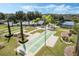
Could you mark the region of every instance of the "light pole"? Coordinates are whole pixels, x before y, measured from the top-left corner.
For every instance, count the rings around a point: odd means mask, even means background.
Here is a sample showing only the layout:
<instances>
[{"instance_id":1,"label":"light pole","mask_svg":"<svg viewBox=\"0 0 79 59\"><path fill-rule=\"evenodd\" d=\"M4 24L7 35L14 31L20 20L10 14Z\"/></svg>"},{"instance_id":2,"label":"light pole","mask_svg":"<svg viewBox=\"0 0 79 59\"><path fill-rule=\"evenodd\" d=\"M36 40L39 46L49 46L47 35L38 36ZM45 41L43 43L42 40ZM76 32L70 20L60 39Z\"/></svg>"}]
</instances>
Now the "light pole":
<instances>
[{"instance_id":1,"label":"light pole","mask_svg":"<svg viewBox=\"0 0 79 59\"><path fill-rule=\"evenodd\" d=\"M45 47L46 45L46 19L44 19L44 23L45 29Z\"/></svg>"},{"instance_id":2,"label":"light pole","mask_svg":"<svg viewBox=\"0 0 79 59\"><path fill-rule=\"evenodd\" d=\"M46 24L45 26L45 47L46 45Z\"/></svg>"}]
</instances>

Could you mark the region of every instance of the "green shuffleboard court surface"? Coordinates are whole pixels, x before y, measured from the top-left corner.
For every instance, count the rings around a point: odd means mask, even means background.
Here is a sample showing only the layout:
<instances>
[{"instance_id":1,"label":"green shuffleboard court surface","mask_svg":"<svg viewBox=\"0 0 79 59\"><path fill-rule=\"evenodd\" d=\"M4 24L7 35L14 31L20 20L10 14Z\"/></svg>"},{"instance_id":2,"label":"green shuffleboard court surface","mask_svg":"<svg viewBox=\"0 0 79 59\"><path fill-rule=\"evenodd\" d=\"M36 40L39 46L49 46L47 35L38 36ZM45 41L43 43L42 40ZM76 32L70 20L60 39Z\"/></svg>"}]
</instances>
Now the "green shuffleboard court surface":
<instances>
[{"instance_id":1,"label":"green shuffleboard court surface","mask_svg":"<svg viewBox=\"0 0 79 59\"><path fill-rule=\"evenodd\" d=\"M46 31L46 35L45 32L41 33L38 37L31 40L31 43L30 41L26 43L25 42L26 51L24 49L23 45L19 46L18 48L22 50L22 51L28 52L26 54L30 53L29 52L33 54L37 52L35 51L37 51L45 44L45 40L47 40L52 34L52 32L50 31Z\"/></svg>"}]
</instances>

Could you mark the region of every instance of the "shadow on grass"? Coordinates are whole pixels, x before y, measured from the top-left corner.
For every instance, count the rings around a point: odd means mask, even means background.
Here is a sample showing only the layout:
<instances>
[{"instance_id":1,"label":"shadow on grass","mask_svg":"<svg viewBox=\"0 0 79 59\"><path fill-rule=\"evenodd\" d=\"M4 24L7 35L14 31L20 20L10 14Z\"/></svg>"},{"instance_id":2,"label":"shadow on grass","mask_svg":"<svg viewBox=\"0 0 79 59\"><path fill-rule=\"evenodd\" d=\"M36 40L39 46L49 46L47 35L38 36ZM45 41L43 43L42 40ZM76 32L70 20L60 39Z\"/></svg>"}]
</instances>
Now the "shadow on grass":
<instances>
[{"instance_id":1,"label":"shadow on grass","mask_svg":"<svg viewBox=\"0 0 79 59\"><path fill-rule=\"evenodd\" d=\"M49 51L49 52L55 56L57 55L49 48L51 47L47 47L46 45L46 47Z\"/></svg>"}]
</instances>

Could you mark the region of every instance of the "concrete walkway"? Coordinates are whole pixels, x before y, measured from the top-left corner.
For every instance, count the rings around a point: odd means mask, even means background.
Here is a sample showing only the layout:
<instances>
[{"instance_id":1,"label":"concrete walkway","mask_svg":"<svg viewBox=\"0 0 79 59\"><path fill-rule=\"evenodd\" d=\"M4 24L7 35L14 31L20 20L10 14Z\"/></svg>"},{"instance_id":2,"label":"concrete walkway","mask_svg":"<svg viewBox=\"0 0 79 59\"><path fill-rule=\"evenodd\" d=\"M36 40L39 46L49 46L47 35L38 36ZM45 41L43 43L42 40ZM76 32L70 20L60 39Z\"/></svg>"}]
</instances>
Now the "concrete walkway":
<instances>
[{"instance_id":1,"label":"concrete walkway","mask_svg":"<svg viewBox=\"0 0 79 59\"><path fill-rule=\"evenodd\" d=\"M46 42L46 45L50 47L54 47L58 39L59 38L53 35L52 34Z\"/></svg>"},{"instance_id":2,"label":"concrete walkway","mask_svg":"<svg viewBox=\"0 0 79 59\"><path fill-rule=\"evenodd\" d=\"M29 35L31 36L32 34L31 33L40 29L41 28L38 28L34 30L26 33L24 32L24 34ZM27 30L23 30L25 31Z\"/></svg>"}]
</instances>

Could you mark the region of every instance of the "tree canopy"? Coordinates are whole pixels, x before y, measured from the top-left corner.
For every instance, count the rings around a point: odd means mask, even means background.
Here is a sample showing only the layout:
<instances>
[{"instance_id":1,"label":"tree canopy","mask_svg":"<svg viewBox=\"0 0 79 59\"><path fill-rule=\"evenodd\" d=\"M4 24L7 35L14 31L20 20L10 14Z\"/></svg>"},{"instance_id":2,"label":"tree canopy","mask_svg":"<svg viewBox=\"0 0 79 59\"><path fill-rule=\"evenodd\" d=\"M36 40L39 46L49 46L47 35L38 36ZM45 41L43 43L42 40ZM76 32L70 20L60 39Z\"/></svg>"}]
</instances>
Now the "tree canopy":
<instances>
[{"instance_id":1,"label":"tree canopy","mask_svg":"<svg viewBox=\"0 0 79 59\"><path fill-rule=\"evenodd\" d=\"M0 19L5 19L5 14L1 13L0 14Z\"/></svg>"}]
</instances>

